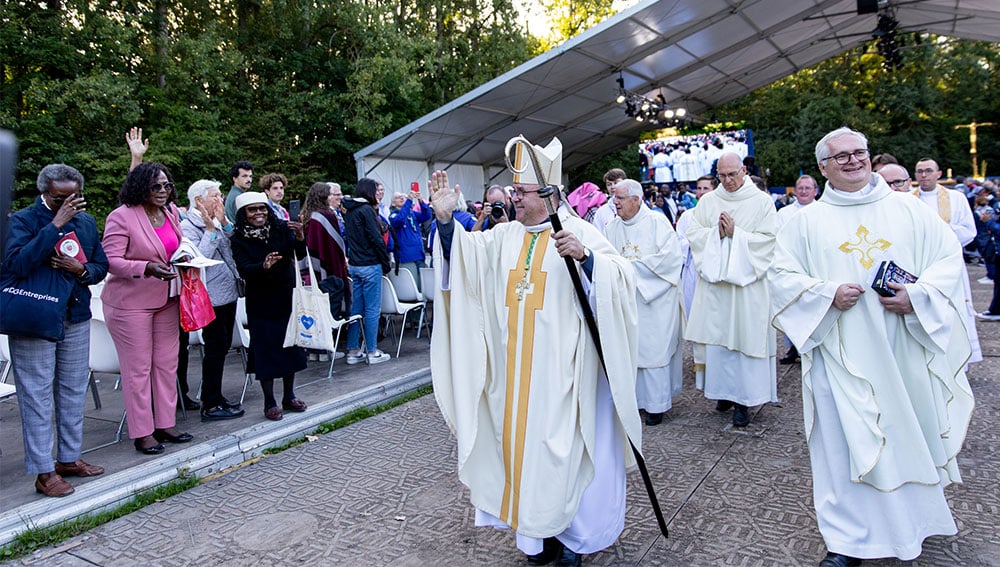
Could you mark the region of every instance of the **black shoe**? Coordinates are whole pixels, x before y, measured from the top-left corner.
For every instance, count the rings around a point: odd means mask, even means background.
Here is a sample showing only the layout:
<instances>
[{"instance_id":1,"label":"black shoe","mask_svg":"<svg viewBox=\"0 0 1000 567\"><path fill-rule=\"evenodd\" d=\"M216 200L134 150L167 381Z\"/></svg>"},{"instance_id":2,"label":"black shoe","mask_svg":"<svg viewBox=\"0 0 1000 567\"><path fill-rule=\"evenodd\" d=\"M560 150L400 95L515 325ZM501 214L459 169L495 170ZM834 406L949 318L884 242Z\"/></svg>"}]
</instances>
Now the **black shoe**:
<instances>
[{"instance_id":1,"label":"black shoe","mask_svg":"<svg viewBox=\"0 0 1000 567\"><path fill-rule=\"evenodd\" d=\"M219 421L233 419L241 417L245 414L245 410L241 409L234 409L221 405L210 408L201 410L201 422Z\"/></svg>"},{"instance_id":2,"label":"black shoe","mask_svg":"<svg viewBox=\"0 0 1000 567\"><path fill-rule=\"evenodd\" d=\"M165 451L165 447L162 443L158 443L155 445L148 447L143 447L142 443L142 439L134 439L134 445L135 449L140 452L147 455L157 455L161 454Z\"/></svg>"},{"instance_id":3,"label":"black shoe","mask_svg":"<svg viewBox=\"0 0 1000 567\"><path fill-rule=\"evenodd\" d=\"M820 567L855 567L861 565L863 560L858 558L851 557L836 553L828 552L825 558L819 563Z\"/></svg>"},{"instance_id":4,"label":"black shoe","mask_svg":"<svg viewBox=\"0 0 1000 567\"><path fill-rule=\"evenodd\" d=\"M188 433L181 433L175 436L168 433L164 430L158 429L154 429L153 436L158 442L182 443L186 443L193 440L193 436Z\"/></svg>"},{"instance_id":5,"label":"black shoe","mask_svg":"<svg viewBox=\"0 0 1000 567\"><path fill-rule=\"evenodd\" d=\"M546 565L558 559L563 549L563 545L554 537L550 537L543 540L543 549L540 553L532 555L527 555L527 562L532 565Z\"/></svg>"},{"instance_id":6,"label":"black shoe","mask_svg":"<svg viewBox=\"0 0 1000 567\"><path fill-rule=\"evenodd\" d=\"M183 395L178 400L178 410L182 405L185 410L189 411L193 411L201 409L201 404L197 401L192 399L187 395Z\"/></svg>"},{"instance_id":7,"label":"black shoe","mask_svg":"<svg viewBox=\"0 0 1000 567\"><path fill-rule=\"evenodd\" d=\"M740 427L738 428L746 427L750 422L750 418L747 406L739 404L734 404L734 408L735 408L732 421L734 427Z\"/></svg>"},{"instance_id":8,"label":"black shoe","mask_svg":"<svg viewBox=\"0 0 1000 567\"><path fill-rule=\"evenodd\" d=\"M233 403L223 397L220 405L225 408L233 410L240 410L242 407L240 403Z\"/></svg>"},{"instance_id":9,"label":"black shoe","mask_svg":"<svg viewBox=\"0 0 1000 567\"><path fill-rule=\"evenodd\" d=\"M733 402L726 400L718 400L716 406L716 411L721 412L725 412L730 410L733 406Z\"/></svg>"},{"instance_id":10,"label":"black shoe","mask_svg":"<svg viewBox=\"0 0 1000 567\"><path fill-rule=\"evenodd\" d=\"M787 365L797 363L801 360L799 355L795 346L793 345L787 352L785 356L779 359L779 363L783 365Z\"/></svg>"},{"instance_id":11,"label":"black shoe","mask_svg":"<svg viewBox=\"0 0 1000 567\"><path fill-rule=\"evenodd\" d=\"M563 547L562 552L556 564L558 566L579 567L582 563L582 555L575 552L566 547Z\"/></svg>"},{"instance_id":12,"label":"black shoe","mask_svg":"<svg viewBox=\"0 0 1000 567\"><path fill-rule=\"evenodd\" d=\"M660 424L663 420L664 412L658 413L647 413L645 420L645 424L649 426L655 426Z\"/></svg>"}]
</instances>

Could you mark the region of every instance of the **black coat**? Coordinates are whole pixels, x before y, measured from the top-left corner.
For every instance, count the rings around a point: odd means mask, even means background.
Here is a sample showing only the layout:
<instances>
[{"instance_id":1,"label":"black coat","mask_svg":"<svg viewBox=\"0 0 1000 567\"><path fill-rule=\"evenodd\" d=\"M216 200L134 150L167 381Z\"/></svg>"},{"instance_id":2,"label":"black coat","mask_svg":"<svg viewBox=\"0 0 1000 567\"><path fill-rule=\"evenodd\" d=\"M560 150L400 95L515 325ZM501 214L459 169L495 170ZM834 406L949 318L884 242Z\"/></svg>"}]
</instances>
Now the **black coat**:
<instances>
[{"instance_id":1,"label":"black coat","mask_svg":"<svg viewBox=\"0 0 1000 567\"><path fill-rule=\"evenodd\" d=\"M376 211L367 201L359 198L352 198L343 200L344 205L347 210L345 217L345 229L348 261L351 266L362 266L381 265L383 273L388 273L390 266L390 256L383 238Z\"/></svg>"},{"instance_id":2,"label":"black coat","mask_svg":"<svg viewBox=\"0 0 1000 567\"><path fill-rule=\"evenodd\" d=\"M231 241L233 257L239 273L246 283L246 305L248 318L270 319L287 321L291 313L291 304L292 290L295 286L295 252L301 258L305 257L306 247L305 242L297 240L295 234L284 221L279 220L271 228L267 242L251 239L238 232L234 234ZM269 252L278 252L282 258L269 269L264 269L263 265L266 257Z\"/></svg>"}]
</instances>

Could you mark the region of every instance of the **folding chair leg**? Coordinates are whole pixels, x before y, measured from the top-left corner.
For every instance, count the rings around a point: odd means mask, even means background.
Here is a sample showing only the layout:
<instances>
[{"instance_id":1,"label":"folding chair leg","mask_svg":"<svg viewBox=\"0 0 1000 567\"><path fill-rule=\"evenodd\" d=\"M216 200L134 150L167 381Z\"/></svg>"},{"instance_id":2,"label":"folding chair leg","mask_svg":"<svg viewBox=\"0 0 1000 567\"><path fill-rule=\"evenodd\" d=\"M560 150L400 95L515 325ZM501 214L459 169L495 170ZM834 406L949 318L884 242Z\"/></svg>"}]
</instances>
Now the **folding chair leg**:
<instances>
[{"instance_id":1,"label":"folding chair leg","mask_svg":"<svg viewBox=\"0 0 1000 567\"><path fill-rule=\"evenodd\" d=\"M5 361L3 369L0 373L0 383L6 383L9 376L11 372L12 363L9 361Z\"/></svg>"},{"instance_id":2,"label":"folding chair leg","mask_svg":"<svg viewBox=\"0 0 1000 567\"><path fill-rule=\"evenodd\" d=\"M102 403L99 394L94 376L91 370L88 377L88 387L90 388L95 405L95 409L100 410L102 407Z\"/></svg>"},{"instance_id":3,"label":"folding chair leg","mask_svg":"<svg viewBox=\"0 0 1000 567\"><path fill-rule=\"evenodd\" d=\"M177 393L179 405L182 412L182 416L187 419L187 411L183 399L183 395L179 378L176 379L177 389Z\"/></svg>"},{"instance_id":4,"label":"folding chair leg","mask_svg":"<svg viewBox=\"0 0 1000 567\"><path fill-rule=\"evenodd\" d=\"M405 328L406 316L408 312L402 314L400 334L397 343L397 349L396 358L398 359L401 348L402 338L404 331L405 333Z\"/></svg>"},{"instance_id":5,"label":"folding chair leg","mask_svg":"<svg viewBox=\"0 0 1000 567\"><path fill-rule=\"evenodd\" d=\"M81 453L84 454L120 443L126 423L127 409L123 413L117 428L113 441L96 446L82 451Z\"/></svg>"},{"instance_id":6,"label":"folding chair leg","mask_svg":"<svg viewBox=\"0 0 1000 567\"><path fill-rule=\"evenodd\" d=\"M248 372L245 375L245 380L239 403L241 405L243 404L248 387L251 382L252 378L252 374Z\"/></svg>"}]
</instances>

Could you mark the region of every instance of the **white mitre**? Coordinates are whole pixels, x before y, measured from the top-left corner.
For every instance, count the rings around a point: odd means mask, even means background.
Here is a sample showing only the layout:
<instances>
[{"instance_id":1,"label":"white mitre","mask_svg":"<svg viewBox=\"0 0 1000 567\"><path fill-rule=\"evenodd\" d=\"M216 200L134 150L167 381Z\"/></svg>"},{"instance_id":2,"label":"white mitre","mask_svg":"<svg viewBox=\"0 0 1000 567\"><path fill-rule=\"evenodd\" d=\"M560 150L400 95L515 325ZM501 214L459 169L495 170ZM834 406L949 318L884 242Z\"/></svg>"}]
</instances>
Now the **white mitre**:
<instances>
[{"instance_id":1,"label":"white mitre","mask_svg":"<svg viewBox=\"0 0 1000 567\"><path fill-rule=\"evenodd\" d=\"M555 136L545 148L530 143L522 134L509 140L506 145L505 152L508 167L513 173L513 183L520 184L550 185L561 186L562 143ZM542 180L537 179L536 168L532 163L532 158L536 161L537 169L545 179ZM511 153L512 145L514 150L513 162L511 160Z\"/></svg>"}]
</instances>

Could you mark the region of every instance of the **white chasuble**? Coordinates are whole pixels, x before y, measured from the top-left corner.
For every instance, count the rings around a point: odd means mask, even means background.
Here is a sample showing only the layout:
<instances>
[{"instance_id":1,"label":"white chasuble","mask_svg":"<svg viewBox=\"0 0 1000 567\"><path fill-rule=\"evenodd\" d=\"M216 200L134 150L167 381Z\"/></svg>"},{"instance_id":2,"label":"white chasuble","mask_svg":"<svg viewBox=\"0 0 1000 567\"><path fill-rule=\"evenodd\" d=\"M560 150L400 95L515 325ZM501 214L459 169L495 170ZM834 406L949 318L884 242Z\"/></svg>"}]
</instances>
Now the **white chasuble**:
<instances>
[{"instance_id":1,"label":"white chasuble","mask_svg":"<svg viewBox=\"0 0 1000 567\"><path fill-rule=\"evenodd\" d=\"M638 365L640 371L636 386L638 406L650 412L660 413L671 408L673 395L679 394L682 383L682 341L683 325L681 296L679 286L684 259L676 233L667 218L641 205L636 215L627 221L618 216L607 225L606 236L617 252L632 263L636 274L637 305L639 322Z\"/></svg>"},{"instance_id":2,"label":"white chasuble","mask_svg":"<svg viewBox=\"0 0 1000 567\"><path fill-rule=\"evenodd\" d=\"M757 188L747 175L742 187L733 193L721 188L704 195L695 208L686 214L693 214L686 234L696 270L699 276L684 337L700 346L696 350L696 384L711 399L723 399L749 406L778 400L775 362L776 334L770 323L770 302L765 276L772 259L776 213L772 199ZM720 238L718 225L721 212L727 212L736 220L733 238Z\"/></svg>"},{"instance_id":3,"label":"white chasuble","mask_svg":"<svg viewBox=\"0 0 1000 567\"><path fill-rule=\"evenodd\" d=\"M438 285L435 294L435 328L432 337L431 362L435 396L444 418L457 438L459 479L470 489L472 505L517 531L520 539L556 536L564 532L586 504L581 502L602 461L617 462L620 470L633 461L625 435L641 448L641 431L635 397L637 330L634 271L629 263L614 252L604 237L589 223L561 212L562 223L593 253L592 279L579 269L596 316L607 366L609 411L599 411L601 370L598 356L580 310L564 259L557 254L548 223L528 228L518 222L504 223L489 231L469 233L456 224L449 260L441 258L441 246L435 246ZM589 533L600 533L613 542L622 529L623 517L595 514L593 520L608 526L588 526ZM616 454L599 454L599 431L618 439ZM624 474L616 489L624 502ZM540 540L522 549L533 554ZM613 494L587 494L599 498L614 498Z\"/></svg>"},{"instance_id":4,"label":"white chasuble","mask_svg":"<svg viewBox=\"0 0 1000 567\"><path fill-rule=\"evenodd\" d=\"M831 550L859 557L896 556L907 560L918 554L924 536L955 531L941 488L960 479L956 458L964 439L974 402L963 368L971 353L962 317L961 272L965 270L960 245L948 227L915 198L892 191L877 174L869 186L856 193L842 193L828 186L822 200L793 216L778 236L774 261L768 280L772 293L775 325L791 338L802 357L802 368L805 429L813 463L814 495L820 528ZM906 287L914 312L900 316L884 309L870 285L880 261L891 259L919 279ZM855 306L843 312L832 306L837 287L852 282L866 289Z\"/></svg>"}]
</instances>

